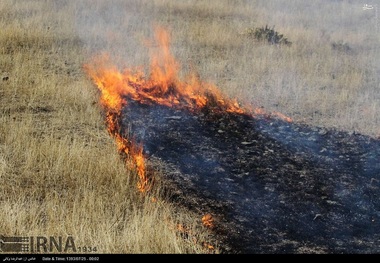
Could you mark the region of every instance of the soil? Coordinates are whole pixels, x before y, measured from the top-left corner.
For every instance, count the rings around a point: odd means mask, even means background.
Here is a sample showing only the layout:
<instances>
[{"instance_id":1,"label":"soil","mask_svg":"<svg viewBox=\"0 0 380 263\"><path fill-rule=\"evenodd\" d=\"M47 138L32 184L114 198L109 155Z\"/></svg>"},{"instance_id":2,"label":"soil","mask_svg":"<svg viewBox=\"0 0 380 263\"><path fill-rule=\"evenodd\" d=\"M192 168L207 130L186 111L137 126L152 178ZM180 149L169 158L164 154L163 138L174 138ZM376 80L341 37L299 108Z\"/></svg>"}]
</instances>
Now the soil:
<instances>
[{"instance_id":1,"label":"soil","mask_svg":"<svg viewBox=\"0 0 380 263\"><path fill-rule=\"evenodd\" d=\"M230 113L213 105L209 105L198 111L173 108L154 104L143 104L129 100L122 112L122 125L125 135L133 136L135 140L142 143L148 164L152 167L160 165L163 178L167 183L173 200L200 214L210 213L213 217L215 226L212 230L219 240L223 253L248 254L298 254L302 253L345 254L365 254L380 253L380 140L359 134L288 122L272 116L253 116L246 114Z\"/></svg>"}]
</instances>

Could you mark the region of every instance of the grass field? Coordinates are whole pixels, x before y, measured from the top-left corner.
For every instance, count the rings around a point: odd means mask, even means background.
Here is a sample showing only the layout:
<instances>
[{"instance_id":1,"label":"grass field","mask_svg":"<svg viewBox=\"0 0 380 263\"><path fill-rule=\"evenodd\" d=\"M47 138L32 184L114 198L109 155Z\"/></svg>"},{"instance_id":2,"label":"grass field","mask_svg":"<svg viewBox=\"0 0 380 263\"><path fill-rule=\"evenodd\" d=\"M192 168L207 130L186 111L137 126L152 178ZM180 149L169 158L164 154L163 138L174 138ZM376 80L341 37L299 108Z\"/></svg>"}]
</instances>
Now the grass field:
<instances>
[{"instance_id":1,"label":"grass field","mask_svg":"<svg viewBox=\"0 0 380 263\"><path fill-rule=\"evenodd\" d=\"M201 224L199 216L178 208L163 196L158 185L150 193L143 195L137 191L135 171L126 168L116 149L116 145L105 129L103 112L98 102L98 92L83 70L83 65L100 52L108 52L119 67L142 67L148 70L150 52L158 51L150 42L156 24L168 28L172 38L172 51L182 66L181 75L193 70L203 79L214 83L225 93L244 104L280 112L299 122L365 134L376 137L380 136L380 51L380 24L375 3L373 9L363 10L363 2L346 0L289 1L201 0L134 0L90 1L6 0L0 2L0 203L1 210L0 234L7 236L17 235L30 236L74 236L77 245L97 247L100 253L218 253L218 249L210 251L204 248L201 241L211 242L212 236ZM292 42L290 46L265 43L256 40L249 32L268 25ZM191 231L190 238L181 238L177 224L187 225Z\"/></svg>"},{"instance_id":2,"label":"grass field","mask_svg":"<svg viewBox=\"0 0 380 263\"><path fill-rule=\"evenodd\" d=\"M202 246L203 241L210 241L207 230L202 226L201 218L175 207L166 200L158 187L143 196L136 188L137 180L135 171L126 169L122 160L116 150L116 145L105 129L103 114L98 102L96 89L81 69L86 58L85 46L76 34L74 21L75 9L74 1L57 7L53 1L1 1L0 6L0 71L1 75L0 84L0 203L1 210L0 233L5 236L25 236L66 237L70 235L74 238L77 247L90 247L100 253L216 253L217 249L210 251ZM182 238L180 230L186 227L188 238Z\"/></svg>"}]
</instances>

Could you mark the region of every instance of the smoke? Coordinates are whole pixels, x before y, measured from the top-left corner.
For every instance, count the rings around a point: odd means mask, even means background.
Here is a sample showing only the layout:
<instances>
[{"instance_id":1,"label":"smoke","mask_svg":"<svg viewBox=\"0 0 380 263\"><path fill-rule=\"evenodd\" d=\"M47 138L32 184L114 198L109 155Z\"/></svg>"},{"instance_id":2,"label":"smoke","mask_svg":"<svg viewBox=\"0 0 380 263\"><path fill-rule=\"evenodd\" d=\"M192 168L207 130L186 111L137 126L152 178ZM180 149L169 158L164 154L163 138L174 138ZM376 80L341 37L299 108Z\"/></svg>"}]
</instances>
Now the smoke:
<instances>
[{"instance_id":1,"label":"smoke","mask_svg":"<svg viewBox=\"0 0 380 263\"><path fill-rule=\"evenodd\" d=\"M148 65L148 56L147 47L142 43L153 34L153 26L156 22L154 20L155 15L153 1L113 0L109 1L103 0L84 0L76 2L75 18L75 22L77 33L85 45L90 55L95 55L101 53L106 53L110 55L113 62L119 66L124 67L129 67L139 65Z\"/></svg>"}]
</instances>

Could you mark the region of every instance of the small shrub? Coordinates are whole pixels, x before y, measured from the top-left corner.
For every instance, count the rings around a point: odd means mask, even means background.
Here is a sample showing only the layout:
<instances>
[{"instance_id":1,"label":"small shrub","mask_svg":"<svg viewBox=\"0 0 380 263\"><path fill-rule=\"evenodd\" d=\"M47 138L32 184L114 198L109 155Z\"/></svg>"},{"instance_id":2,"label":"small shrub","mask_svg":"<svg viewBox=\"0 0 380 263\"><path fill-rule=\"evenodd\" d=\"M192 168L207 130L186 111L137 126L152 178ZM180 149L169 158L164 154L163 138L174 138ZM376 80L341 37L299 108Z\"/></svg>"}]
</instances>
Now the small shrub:
<instances>
[{"instance_id":1,"label":"small shrub","mask_svg":"<svg viewBox=\"0 0 380 263\"><path fill-rule=\"evenodd\" d=\"M252 29L248 29L246 33L247 33L248 36L252 37L258 41L265 42L267 42L271 44L281 44L290 46L292 43L286 38L281 34L274 30L274 27L271 28L266 25L265 27L258 28Z\"/></svg>"},{"instance_id":2,"label":"small shrub","mask_svg":"<svg viewBox=\"0 0 380 263\"><path fill-rule=\"evenodd\" d=\"M346 43L341 41L339 42L333 42L331 45L332 49L335 50L343 52L350 52L352 50L350 46Z\"/></svg>"}]
</instances>

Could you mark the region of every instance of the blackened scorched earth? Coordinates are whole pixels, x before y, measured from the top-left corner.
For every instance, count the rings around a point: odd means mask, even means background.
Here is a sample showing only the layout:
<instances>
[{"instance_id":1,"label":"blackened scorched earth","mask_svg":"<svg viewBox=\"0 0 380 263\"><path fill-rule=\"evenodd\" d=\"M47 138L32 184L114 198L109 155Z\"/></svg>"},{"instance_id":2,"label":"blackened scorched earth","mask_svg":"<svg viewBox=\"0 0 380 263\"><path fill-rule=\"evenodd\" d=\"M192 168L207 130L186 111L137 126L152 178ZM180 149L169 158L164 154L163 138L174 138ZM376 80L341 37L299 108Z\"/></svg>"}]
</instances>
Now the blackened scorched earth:
<instances>
[{"instance_id":1,"label":"blackened scorched earth","mask_svg":"<svg viewBox=\"0 0 380 263\"><path fill-rule=\"evenodd\" d=\"M201 214L210 213L215 217L215 230L226 253L375 253L380 253L380 140L357 134L287 122L269 116L253 117L248 115L231 113L207 106L197 113L154 104L142 104L130 99L122 112L122 127L137 141L142 143L148 164L163 166L163 179L172 185L172 196L183 204Z\"/></svg>"}]
</instances>

